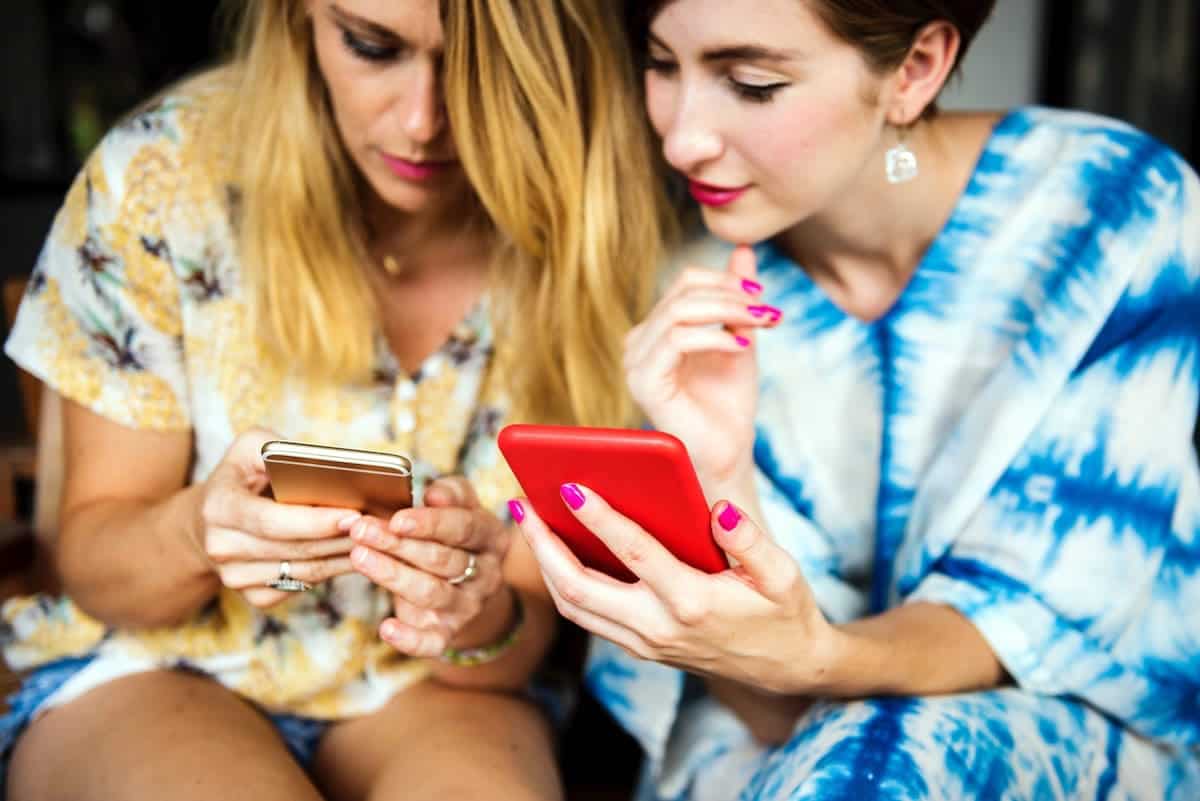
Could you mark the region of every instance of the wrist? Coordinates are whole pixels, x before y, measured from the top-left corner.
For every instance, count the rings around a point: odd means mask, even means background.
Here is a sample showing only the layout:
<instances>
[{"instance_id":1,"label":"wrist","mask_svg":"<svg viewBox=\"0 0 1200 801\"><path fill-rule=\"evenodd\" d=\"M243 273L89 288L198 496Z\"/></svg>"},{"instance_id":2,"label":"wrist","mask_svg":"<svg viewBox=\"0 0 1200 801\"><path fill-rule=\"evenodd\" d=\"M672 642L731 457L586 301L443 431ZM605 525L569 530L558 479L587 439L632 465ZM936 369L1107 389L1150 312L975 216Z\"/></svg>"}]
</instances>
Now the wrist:
<instances>
[{"instance_id":1,"label":"wrist","mask_svg":"<svg viewBox=\"0 0 1200 801\"><path fill-rule=\"evenodd\" d=\"M460 637L445 650L440 660L452 666L469 668L492 662L504 656L520 637L524 626L525 618L524 607L518 592L509 585L505 585L505 591L501 593L508 601L508 621L501 633L495 635L484 644L478 644L467 646L456 644Z\"/></svg>"},{"instance_id":2,"label":"wrist","mask_svg":"<svg viewBox=\"0 0 1200 801\"><path fill-rule=\"evenodd\" d=\"M494 643L512 628L515 608L518 601L515 590L509 584L503 584L485 602L478 615L459 631L449 644L450 648L459 649L474 648Z\"/></svg>"},{"instance_id":3,"label":"wrist","mask_svg":"<svg viewBox=\"0 0 1200 801\"><path fill-rule=\"evenodd\" d=\"M183 508L179 511L187 524L171 528L182 540L182 550L188 554L190 567L197 575L212 574L216 572L212 561L207 552L205 538L206 526L203 515L203 508L205 497L205 484L194 484L180 491L174 500ZM168 513L168 518L175 516Z\"/></svg>"}]
</instances>

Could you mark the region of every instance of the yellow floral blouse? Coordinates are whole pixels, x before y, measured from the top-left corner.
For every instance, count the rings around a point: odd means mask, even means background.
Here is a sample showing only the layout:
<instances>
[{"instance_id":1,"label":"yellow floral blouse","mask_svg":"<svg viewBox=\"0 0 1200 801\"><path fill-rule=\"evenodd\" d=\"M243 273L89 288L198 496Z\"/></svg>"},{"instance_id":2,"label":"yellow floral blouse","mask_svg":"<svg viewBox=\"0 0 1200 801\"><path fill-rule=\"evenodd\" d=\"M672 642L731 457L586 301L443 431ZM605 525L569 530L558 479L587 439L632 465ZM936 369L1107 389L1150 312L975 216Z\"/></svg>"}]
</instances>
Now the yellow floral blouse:
<instances>
[{"instance_id":1,"label":"yellow floral blouse","mask_svg":"<svg viewBox=\"0 0 1200 801\"><path fill-rule=\"evenodd\" d=\"M195 440L194 482L208 476L239 431L261 425L292 439L402 453L413 458L418 491L432 475L462 473L472 480L487 505L498 512L516 486L494 444L504 403L488 378L494 345L485 303L475 309L442 347L411 378L401 370L379 334L374 379L350 386L308 380L276 366L252 334L232 232L240 192L220 160L202 157L196 141L203 100L200 96L166 98L110 132L76 180L45 244L5 350L13 360L65 396L123 425L154 430L191 430ZM400 689L427 676L428 663L402 657L377 637L377 625L389 612L390 596L355 574L334 580L266 612L255 610L233 591L223 591L187 625L139 632L108 629L65 598L25 597L4 604L5 656L15 669L33 668L63 657L95 656L46 706L61 704L103 682L137 671L166 667L200 670L267 709L320 718L348 717L376 710Z\"/></svg>"}]
</instances>

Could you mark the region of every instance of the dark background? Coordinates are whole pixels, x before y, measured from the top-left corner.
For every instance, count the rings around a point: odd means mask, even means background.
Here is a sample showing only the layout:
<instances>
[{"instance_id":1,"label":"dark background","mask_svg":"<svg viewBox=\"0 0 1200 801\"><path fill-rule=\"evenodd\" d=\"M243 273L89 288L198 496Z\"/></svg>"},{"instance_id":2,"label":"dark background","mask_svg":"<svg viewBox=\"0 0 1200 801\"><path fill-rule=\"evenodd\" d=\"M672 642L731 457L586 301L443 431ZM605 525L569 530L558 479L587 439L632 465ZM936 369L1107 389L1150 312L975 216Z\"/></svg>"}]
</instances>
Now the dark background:
<instances>
[{"instance_id":1,"label":"dark background","mask_svg":"<svg viewBox=\"0 0 1200 801\"><path fill-rule=\"evenodd\" d=\"M84 155L113 120L147 95L214 58L218 41L217 0L4 0L0 36L0 242L0 279L29 273L51 219ZM1154 0L1119 4L1100 0L1043 0L1039 30L1036 102L1100 112L1127 120L1167 142L1195 164L1200 163L1200 59L1192 45L1200 40L1200 10L1194 0ZM24 431L13 366L7 360L0 369L0 437L21 437Z\"/></svg>"}]
</instances>

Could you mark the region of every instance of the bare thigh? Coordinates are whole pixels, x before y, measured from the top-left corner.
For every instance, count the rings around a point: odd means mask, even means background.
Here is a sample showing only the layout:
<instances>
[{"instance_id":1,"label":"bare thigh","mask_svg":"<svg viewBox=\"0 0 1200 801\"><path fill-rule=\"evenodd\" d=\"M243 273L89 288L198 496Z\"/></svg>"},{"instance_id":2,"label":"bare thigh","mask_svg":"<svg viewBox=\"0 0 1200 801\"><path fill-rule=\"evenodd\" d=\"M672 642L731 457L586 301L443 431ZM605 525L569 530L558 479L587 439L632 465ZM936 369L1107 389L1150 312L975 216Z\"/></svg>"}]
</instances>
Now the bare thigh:
<instances>
[{"instance_id":1,"label":"bare thigh","mask_svg":"<svg viewBox=\"0 0 1200 801\"><path fill-rule=\"evenodd\" d=\"M550 727L534 704L514 696L454 689L429 681L403 691L376 714L335 725L323 738L312 771L330 801L468 801L475 799L534 800L553 801L562 797Z\"/></svg>"},{"instance_id":2,"label":"bare thigh","mask_svg":"<svg viewBox=\"0 0 1200 801\"><path fill-rule=\"evenodd\" d=\"M36 720L18 740L8 778L9 801L104 801L247 799L255 801L319 801L320 796L299 765L293 760L272 725L261 714L214 681L190 674L163 671L128 676L97 688Z\"/></svg>"}]
</instances>

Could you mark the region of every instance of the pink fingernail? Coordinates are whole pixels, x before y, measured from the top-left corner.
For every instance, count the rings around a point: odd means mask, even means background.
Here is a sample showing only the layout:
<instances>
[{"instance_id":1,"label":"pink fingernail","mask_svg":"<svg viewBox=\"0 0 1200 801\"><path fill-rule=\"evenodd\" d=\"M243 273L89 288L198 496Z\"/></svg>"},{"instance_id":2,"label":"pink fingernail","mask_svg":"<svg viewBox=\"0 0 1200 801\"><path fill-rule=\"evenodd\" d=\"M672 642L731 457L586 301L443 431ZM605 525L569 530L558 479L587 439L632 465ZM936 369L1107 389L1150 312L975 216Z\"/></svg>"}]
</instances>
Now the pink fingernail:
<instances>
[{"instance_id":1,"label":"pink fingernail","mask_svg":"<svg viewBox=\"0 0 1200 801\"><path fill-rule=\"evenodd\" d=\"M772 322L778 321L782 316L781 310L772 306L766 305L754 305L746 307L751 315L757 318L768 316L772 318Z\"/></svg>"},{"instance_id":2,"label":"pink fingernail","mask_svg":"<svg viewBox=\"0 0 1200 801\"><path fill-rule=\"evenodd\" d=\"M353 513L342 518L338 523L337 527L339 531L345 532L349 531L354 524L361 518L361 514L357 513Z\"/></svg>"},{"instance_id":3,"label":"pink fingernail","mask_svg":"<svg viewBox=\"0 0 1200 801\"><path fill-rule=\"evenodd\" d=\"M522 523L525 517L525 512L521 503L514 499L508 501L508 508L511 516L514 521L519 524Z\"/></svg>"},{"instance_id":4,"label":"pink fingernail","mask_svg":"<svg viewBox=\"0 0 1200 801\"><path fill-rule=\"evenodd\" d=\"M743 290L750 294L756 295L761 293L763 289L763 286L757 282L745 278L741 283Z\"/></svg>"},{"instance_id":5,"label":"pink fingernail","mask_svg":"<svg viewBox=\"0 0 1200 801\"><path fill-rule=\"evenodd\" d=\"M740 346L744 348L751 346L751 341L747 338L743 336L737 335L735 338L735 342Z\"/></svg>"},{"instance_id":6,"label":"pink fingernail","mask_svg":"<svg viewBox=\"0 0 1200 801\"><path fill-rule=\"evenodd\" d=\"M568 483L561 486L560 491L561 496L572 510L579 510L584 504L586 500L585 496L575 484Z\"/></svg>"},{"instance_id":7,"label":"pink fingernail","mask_svg":"<svg viewBox=\"0 0 1200 801\"><path fill-rule=\"evenodd\" d=\"M741 520L741 515L732 504L727 503L725 507L718 516L718 522L725 531L729 532L736 528Z\"/></svg>"}]
</instances>

